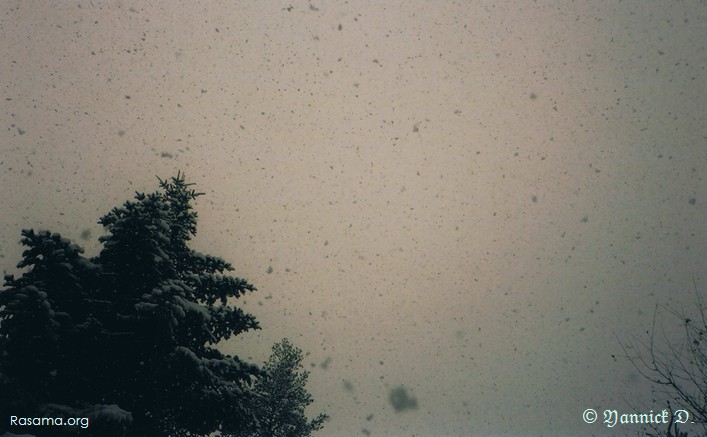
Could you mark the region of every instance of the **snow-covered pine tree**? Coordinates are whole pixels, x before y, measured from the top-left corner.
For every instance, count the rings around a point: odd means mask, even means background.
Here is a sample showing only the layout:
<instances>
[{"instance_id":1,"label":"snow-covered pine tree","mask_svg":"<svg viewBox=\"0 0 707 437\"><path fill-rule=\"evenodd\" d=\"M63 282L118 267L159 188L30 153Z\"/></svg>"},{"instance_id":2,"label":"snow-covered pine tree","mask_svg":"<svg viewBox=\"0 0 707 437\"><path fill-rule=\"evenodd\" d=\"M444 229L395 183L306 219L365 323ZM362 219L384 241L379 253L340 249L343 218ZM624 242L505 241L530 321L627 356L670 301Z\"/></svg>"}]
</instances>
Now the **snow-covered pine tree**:
<instances>
[{"instance_id":1,"label":"snow-covered pine tree","mask_svg":"<svg viewBox=\"0 0 707 437\"><path fill-rule=\"evenodd\" d=\"M150 194L136 193L135 198L114 209L99 220L109 234L100 238L104 249L91 261L79 255L83 250L55 234L23 231L23 243L29 247L19 268L30 268L18 280L9 275L0 296L0 384L17 395L0 403L0 411L11 413L21 407L38 415L42 408L55 414L89 415L93 420L85 435L178 436L207 435L215 431L244 433L257 427L257 415L254 408L252 384L262 373L258 367L224 354L214 347L219 341L260 326L253 316L232 305L232 299L256 289L245 280L227 275L233 266L218 257L196 253L187 244L196 233L197 216L190 203L199 196L180 173L168 180L160 180L160 190ZM56 436L64 430L52 426L44 429ZM44 430L34 427L31 432L40 435ZM62 393L63 388L75 387Z\"/></svg>"},{"instance_id":2,"label":"snow-covered pine tree","mask_svg":"<svg viewBox=\"0 0 707 437\"><path fill-rule=\"evenodd\" d=\"M126 202L122 208L116 208L100 220L110 234L100 238L105 247L95 261L103 267L106 297L116 306L111 324L116 350L128 352L115 361L110 373L119 375L111 393L121 406L133 412L135 432L153 435L204 435L223 428L248 429L255 426L254 415L250 408L250 386L260 373L257 367L243 362L237 357L225 355L212 346L222 340L259 326L254 317L231 305L228 298L236 298L255 288L245 280L225 275L233 266L219 258L195 252L186 245L196 233L197 216L190 203L200 195L189 187L181 173L169 180L160 180L161 191L147 195L136 193L136 202Z\"/></svg>"},{"instance_id":3,"label":"snow-covered pine tree","mask_svg":"<svg viewBox=\"0 0 707 437\"><path fill-rule=\"evenodd\" d=\"M0 398L0 414L6 418L12 415L23 417L47 416L48 410L78 411L90 405L95 407L96 380L89 377L86 371L106 336L101 325L91 314L92 304L100 268L81 255L83 249L55 233L25 229L21 243L27 247L17 268L28 268L19 279L11 275L5 276L5 289L0 292L0 382L3 394ZM9 421L0 421L0 431L6 430Z\"/></svg>"}]
</instances>

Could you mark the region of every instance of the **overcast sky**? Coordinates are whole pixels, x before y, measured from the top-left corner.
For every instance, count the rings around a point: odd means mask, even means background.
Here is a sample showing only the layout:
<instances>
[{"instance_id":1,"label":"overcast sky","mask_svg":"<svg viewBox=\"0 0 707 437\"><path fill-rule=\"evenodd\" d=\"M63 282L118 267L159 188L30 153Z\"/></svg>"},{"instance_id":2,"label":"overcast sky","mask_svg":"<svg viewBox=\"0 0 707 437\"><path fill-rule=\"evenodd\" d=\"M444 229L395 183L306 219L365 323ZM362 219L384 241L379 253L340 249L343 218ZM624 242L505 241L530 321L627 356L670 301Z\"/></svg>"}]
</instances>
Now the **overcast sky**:
<instances>
[{"instance_id":1,"label":"overcast sky","mask_svg":"<svg viewBox=\"0 0 707 437\"><path fill-rule=\"evenodd\" d=\"M643 335L658 303L688 309L694 298L693 281L707 290L707 181L706 73L707 7L704 1L379 1L149 2L83 1L4 1L0 7L0 120L0 267L11 273L20 258L19 231L27 227L51 229L97 253L98 218L139 191L155 191L158 180L182 172L206 194L195 203L200 217L195 249L228 259L260 291L247 297L245 307L259 318L264 330L224 343L223 350L262 363L274 342L286 337L305 351L315 412L324 411L333 417L320 436L585 435L609 433L602 425L582 423L585 408L630 410L627 401L655 409L639 376L622 356L618 340ZM396 388L418 406L397 412L388 397Z\"/></svg>"}]
</instances>

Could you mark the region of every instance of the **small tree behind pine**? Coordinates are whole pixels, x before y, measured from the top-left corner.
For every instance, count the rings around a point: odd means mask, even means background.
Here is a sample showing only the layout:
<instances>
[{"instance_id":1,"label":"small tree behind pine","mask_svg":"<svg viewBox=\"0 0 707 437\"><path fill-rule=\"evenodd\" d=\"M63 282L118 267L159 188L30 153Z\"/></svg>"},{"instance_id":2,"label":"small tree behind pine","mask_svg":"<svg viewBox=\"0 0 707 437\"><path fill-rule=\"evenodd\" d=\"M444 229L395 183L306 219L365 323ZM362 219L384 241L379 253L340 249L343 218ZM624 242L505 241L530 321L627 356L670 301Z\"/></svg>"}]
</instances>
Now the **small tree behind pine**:
<instances>
[{"instance_id":1,"label":"small tree behind pine","mask_svg":"<svg viewBox=\"0 0 707 437\"><path fill-rule=\"evenodd\" d=\"M286 338L273 346L271 355L262 368L266 375L255 383L254 390L258 396L256 402L260 426L256 433L248 434L249 437L309 437L315 431L322 429L325 422L329 419L328 415L321 413L315 418L310 421L305 414L305 410L313 401L312 397L305 388L310 373L303 369L302 362L303 356L301 350L293 345Z\"/></svg>"}]
</instances>

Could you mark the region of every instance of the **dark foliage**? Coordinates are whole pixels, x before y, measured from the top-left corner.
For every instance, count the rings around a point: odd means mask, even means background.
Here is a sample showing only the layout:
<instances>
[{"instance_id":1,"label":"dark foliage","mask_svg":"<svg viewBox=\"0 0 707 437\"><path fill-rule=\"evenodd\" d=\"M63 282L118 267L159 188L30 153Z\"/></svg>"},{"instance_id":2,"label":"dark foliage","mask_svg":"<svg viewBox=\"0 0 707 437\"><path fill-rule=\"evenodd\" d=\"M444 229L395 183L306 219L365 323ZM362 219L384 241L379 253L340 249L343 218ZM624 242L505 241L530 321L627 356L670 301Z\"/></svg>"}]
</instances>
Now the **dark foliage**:
<instances>
[{"instance_id":1,"label":"dark foliage","mask_svg":"<svg viewBox=\"0 0 707 437\"><path fill-rule=\"evenodd\" d=\"M272 353L264 366L265 376L256 382L255 391L258 396L255 401L260 427L256 431L232 435L236 436L259 437L310 437L314 431L322 429L324 423L330 418L325 414L320 414L312 420L308 420L305 414L305 408L314 401L305 388L310 373L302 368L302 351L290 343L288 339L283 339L280 343L276 343L272 349Z\"/></svg>"},{"instance_id":2,"label":"dark foliage","mask_svg":"<svg viewBox=\"0 0 707 437\"><path fill-rule=\"evenodd\" d=\"M252 385L262 373L258 367L222 353L213 346L222 340L259 327L254 317L229 304L229 300L256 289L245 280L225 275L233 266L219 258L194 252L187 244L196 231L197 216L190 203L201 194L191 189L181 174L160 183L160 191L150 194L136 193L135 200L114 209L99 220L109 233L99 239L104 245L98 257L86 259L81 248L54 233L22 230L22 244L27 247L18 266L26 270L19 279L8 275L0 295L0 418L0 432L8 430L8 416L33 417L91 417L90 428L66 427L35 427L11 432L27 432L38 435L74 435L188 436L205 435L217 430L236 433L250 432L258 428Z\"/></svg>"}]
</instances>

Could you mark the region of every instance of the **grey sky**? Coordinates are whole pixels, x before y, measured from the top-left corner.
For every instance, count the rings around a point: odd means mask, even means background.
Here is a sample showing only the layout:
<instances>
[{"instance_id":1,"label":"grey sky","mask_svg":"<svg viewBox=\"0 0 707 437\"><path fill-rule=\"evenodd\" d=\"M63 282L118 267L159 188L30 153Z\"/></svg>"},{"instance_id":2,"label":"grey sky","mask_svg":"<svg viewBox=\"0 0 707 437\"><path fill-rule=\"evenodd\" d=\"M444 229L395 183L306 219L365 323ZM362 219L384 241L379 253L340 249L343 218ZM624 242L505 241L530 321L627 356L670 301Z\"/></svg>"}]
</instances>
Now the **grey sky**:
<instances>
[{"instance_id":1,"label":"grey sky","mask_svg":"<svg viewBox=\"0 0 707 437\"><path fill-rule=\"evenodd\" d=\"M616 337L639 335L649 326L656 303L690 307L693 277L705 289L707 132L705 107L707 11L704 1L444 2L195 2L7 1L0 8L1 97L0 170L0 247L2 267L11 272L20 257L19 232L22 227L49 228L95 252L99 217L138 191L154 191L157 180L182 170L206 195L197 202L200 229L194 247L234 262L236 272L261 290L245 300L265 329L224 344L224 350L261 362L283 336L306 351L315 411L325 411L333 417L322 435L363 435L363 428L375 436L601 434L607 429L580 422L585 408L629 409L622 397L647 402L645 385L621 355ZM390 391L402 385L418 400L418 409L396 412L389 401Z\"/></svg>"}]
</instances>

